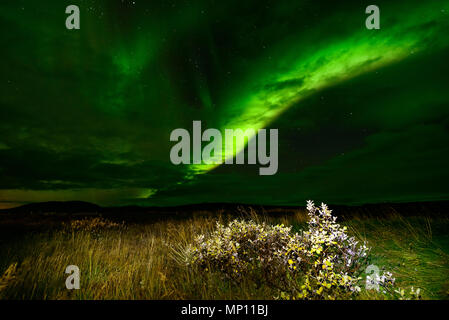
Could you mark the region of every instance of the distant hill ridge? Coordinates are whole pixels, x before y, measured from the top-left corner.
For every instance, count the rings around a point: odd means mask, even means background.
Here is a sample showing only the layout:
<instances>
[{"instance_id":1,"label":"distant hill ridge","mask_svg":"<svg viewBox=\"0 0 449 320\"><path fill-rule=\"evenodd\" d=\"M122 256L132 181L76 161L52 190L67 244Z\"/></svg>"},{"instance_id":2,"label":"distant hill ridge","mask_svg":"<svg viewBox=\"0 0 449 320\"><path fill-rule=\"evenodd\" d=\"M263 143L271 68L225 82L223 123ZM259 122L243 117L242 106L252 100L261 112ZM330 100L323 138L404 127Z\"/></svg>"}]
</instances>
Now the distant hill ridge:
<instances>
[{"instance_id":1,"label":"distant hill ridge","mask_svg":"<svg viewBox=\"0 0 449 320\"><path fill-rule=\"evenodd\" d=\"M213 203L195 204L167 207L153 207L133 206L111 207L102 207L92 203L81 201L52 201L27 204L18 207L0 210L0 213L18 214L66 213L70 214L83 213L119 214L132 213L177 213L201 211L235 211L242 207L244 208L253 207L257 212L273 214L277 212L290 212L305 211L305 206L286 206L264 205L239 204L227 203ZM430 201L426 202L392 203L367 204L354 206L340 205L328 205L336 215L360 214L377 215L396 213L403 215L431 215L433 214L449 216L449 201Z\"/></svg>"},{"instance_id":2,"label":"distant hill ridge","mask_svg":"<svg viewBox=\"0 0 449 320\"><path fill-rule=\"evenodd\" d=\"M101 211L102 207L92 203L81 201L51 201L47 202L42 202L26 204L21 206L7 209L0 210L0 212L13 213L33 213L31 212L40 213L48 212L61 213L67 213L90 212L96 212Z\"/></svg>"}]
</instances>

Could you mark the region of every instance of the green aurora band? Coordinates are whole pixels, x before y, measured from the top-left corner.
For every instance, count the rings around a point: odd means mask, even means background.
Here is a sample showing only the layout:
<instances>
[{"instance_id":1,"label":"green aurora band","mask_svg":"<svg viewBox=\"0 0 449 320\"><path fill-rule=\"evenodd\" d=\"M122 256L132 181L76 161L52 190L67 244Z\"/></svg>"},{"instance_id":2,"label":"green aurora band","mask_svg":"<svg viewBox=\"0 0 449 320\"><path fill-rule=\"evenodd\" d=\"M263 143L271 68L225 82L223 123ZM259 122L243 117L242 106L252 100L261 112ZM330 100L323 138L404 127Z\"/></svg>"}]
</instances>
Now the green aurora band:
<instances>
[{"instance_id":1,"label":"green aurora band","mask_svg":"<svg viewBox=\"0 0 449 320\"><path fill-rule=\"evenodd\" d=\"M381 30L366 30L365 25L367 3L356 1L335 2L285 1L128 1L80 0L81 31L69 31L64 28L65 8L71 1L4 0L0 5L0 27L8 32L2 32L0 118L0 208L35 201L60 200L84 200L106 205L138 204L172 205L195 202L253 202L283 204L303 204L304 199L317 197L331 203L345 203L447 199L449 195L443 163L449 154L447 126L448 80L441 62L449 47L449 3L444 1L380 1ZM204 128L255 130L273 127L279 128L281 173L273 177L253 177L251 167L199 164L175 166L169 162L170 132L176 128L191 128L192 120L203 120ZM215 154L212 160L223 161L245 151L246 141L237 145L224 144L222 154ZM404 156L408 159L418 159L416 164L393 176L390 188L375 177L391 177ZM343 192L338 186L349 163L358 163L352 179ZM396 95L390 93L382 96L383 85L376 78L398 82ZM414 62L423 60L432 76L412 84L413 69L426 74L425 67ZM354 123L334 114L358 109ZM407 138L417 145L393 148L389 145ZM320 128L319 119L336 116L336 121L326 123L329 128ZM373 187L359 192L362 180L373 179ZM320 149L306 141L329 141ZM322 103L328 94L336 98L329 106ZM433 146L419 155L415 148ZM310 147L310 155L296 151ZM384 149L390 150L390 159L384 158ZM391 164L390 171L381 173L386 164ZM410 67L410 74L396 75ZM380 96L370 97L378 87ZM333 139L332 128L341 135ZM340 97L334 90L351 96ZM324 186L330 178L334 186ZM301 128L301 135L291 134Z\"/></svg>"},{"instance_id":2,"label":"green aurora band","mask_svg":"<svg viewBox=\"0 0 449 320\"><path fill-rule=\"evenodd\" d=\"M290 52L284 52L273 60L280 61L277 67L253 77L252 83L261 90L244 92L235 99L231 100L225 109L222 118L227 120L221 124L221 133L226 129L258 130L266 127L286 110L311 94L315 94L319 90L372 71L393 63L398 62L422 51L444 47L449 44L449 38L443 35L449 25L439 10L449 10L449 4L435 6L435 3L426 3L419 7L396 9L402 13L400 25L393 26L386 32L374 32L368 33L364 29L347 38L336 40L299 57L295 57L295 53L300 52L300 48L292 47ZM228 158L234 157L245 148L246 144L237 139L233 142L223 145L224 154L218 154L213 157L213 162L222 163ZM191 173L187 177L205 173L215 168L220 164L212 165L203 164L197 165L193 164L188 168ZM382 14L383 21L389 21L390 17ZM429 43L428 39L439 39Z\"/></svg>"}]
</instances>

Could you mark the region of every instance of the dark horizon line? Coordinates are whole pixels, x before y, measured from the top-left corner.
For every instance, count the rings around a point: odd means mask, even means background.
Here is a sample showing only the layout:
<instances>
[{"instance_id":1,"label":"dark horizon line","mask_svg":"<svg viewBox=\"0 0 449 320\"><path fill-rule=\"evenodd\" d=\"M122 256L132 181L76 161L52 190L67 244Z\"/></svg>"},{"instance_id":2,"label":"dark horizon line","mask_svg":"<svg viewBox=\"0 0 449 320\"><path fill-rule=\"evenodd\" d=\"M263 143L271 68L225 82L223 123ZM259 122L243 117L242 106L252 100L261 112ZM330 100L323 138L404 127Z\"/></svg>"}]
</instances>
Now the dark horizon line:
<instances>
[{"instance_id":1,"label":"dark horizon line","mask_svg":"<svg viewBox=\"0 0 449 320\"><path fill-rule=\"evenodd\" d=\"M140 205L140 204L133 205L105 206L86 201L71 200L69 201L55 201L33 202L19 205L15 207L0 209L0 213L4 213L18 211L23 211L27 209L39 211L47 207L47 210L54 210L58 211L67 207L73 206L70 211L78 209L82 211L88 209L92 212L107 210L119 210L132 209L146 211L155 210L166 211L179 209L212 208L226 207L228 208L232 207L236 208L241 207L258 207L274 209L275 208L284 208L288 209L301 208L305 208L307 205L281 204L277 205L273 204L239 203L235 202L203 202L177 205L163 206ZM325 203L331 207L366 207L386 205L430 205L441 204L449 206L449 199L447 200L433 200L411 201L389 201L370 203L354 203L350 204L334 203ZM316 205L320 205L322 202L315 202Z\"/></svg>"}]
</instances>

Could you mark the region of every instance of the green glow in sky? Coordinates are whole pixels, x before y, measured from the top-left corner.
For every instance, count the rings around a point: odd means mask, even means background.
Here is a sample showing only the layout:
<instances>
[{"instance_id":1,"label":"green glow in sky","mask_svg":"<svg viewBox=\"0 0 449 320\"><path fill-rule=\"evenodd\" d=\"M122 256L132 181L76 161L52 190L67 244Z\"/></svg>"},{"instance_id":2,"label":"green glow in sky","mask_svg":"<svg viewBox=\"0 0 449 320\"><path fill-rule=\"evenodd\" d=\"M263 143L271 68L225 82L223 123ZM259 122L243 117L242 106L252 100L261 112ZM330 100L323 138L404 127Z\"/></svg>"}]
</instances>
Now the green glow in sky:
<instances>
[{"instance_id":1,"label":"green glow in sky","mask_svg":"<svg viewBox=\"0 0 449 320\"><path fill-rule=\"evenodd\" d=\"M355 32L350 37L336 40L305 54L301 54L301 47L291 46L288 52L283 51L273 60L279 61L277 68L271 68L264 74L257 71L256 81L258 90L249 90L232 100L224 110L223 119L220 129L224 134L224 129L253 129L258 130L266 127L286 110L308 96L324 88L381 68L389 64L395 63L426 50L447 46L449 42L448 37L441 37L434 43L428 43L426 39L438 37L440 27L432 24L442 19L441 10L448 10L449 6L446 3L443 9L441 4L429 3L421 7L415 7L408 16L403 17L399 25L392 26L387 32L369 32L363 30ZM246 145L238 142L236 146L231 142L223 146L223 155L215 155L216 159L233 157L244 149ZM194 174L206 173L219 165L191 165L189 169Z\"/></svg>"},{"instance_id":2,"label":"green glow in sky","mask_svg":"<svg viewBox=\"0 0 449 320\"><path fill-rule=\"evenodd\" d=\"M351 203L448 199L449 115L449 73L447 61L449 54L449 3L444 1L380 1L381 30L365 29L365 4L343 1L225 1L203 0L194 1L80 0L81 30L65 30L65 8L71 1L4 0L0 4L0 27L2 31L0 106L0 208L36 201L63 200L85 200L104 205L172 205L203 202L238 202L280 204L303 204L306 199L322 200L328 203ZM191 129L194 120L202 121L203 128L230 129L279 129L279 172L270 178L257 175L259 165L217 165L196 164L175 166L170 161L170 133L177 128ZM246 142L234 146L224 143L223 153L214 155L223 161L245 151Z\"/></svg>"}]
</instances>

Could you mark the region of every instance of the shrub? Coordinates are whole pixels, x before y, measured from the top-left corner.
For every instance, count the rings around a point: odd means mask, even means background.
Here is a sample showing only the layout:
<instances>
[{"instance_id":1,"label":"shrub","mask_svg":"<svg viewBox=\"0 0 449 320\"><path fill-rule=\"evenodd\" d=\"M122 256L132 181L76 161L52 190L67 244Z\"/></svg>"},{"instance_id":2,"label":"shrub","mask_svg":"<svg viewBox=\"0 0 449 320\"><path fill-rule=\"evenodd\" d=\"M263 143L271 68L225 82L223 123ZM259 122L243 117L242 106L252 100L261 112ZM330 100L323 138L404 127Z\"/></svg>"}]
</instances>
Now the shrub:
<instances>
[{"instance_id":1,"label":"shrub","mask_svg":"<svg viewBox=\"0 0 449 320\"><path fill-rule=\"evenodd\" d=\"M64 225L67 230L72 231L83 231L95 233L101 230L110 229L116 229L122 227L123 223L122 224L116 223L106 219L99 217L93 218L87 218L80 220L74 220L69 223Z\"/></svg>"},{"instance_id":2,"label":"shrub","mask_svg":"<svg viewBox=\"0 0 449 320\"><path fill-rule=\"evenodd\" d=\"M218 223L215 231L207 238L203 234L197 238L190 263L197 266L203 270L218 271L227 278L237 282L245 279L251 279L259 285L263 283L275 289L278 293L278 297L284 299L325 299L348 298L360 292L361 276L366 267L369 250L365 243L361 244L353 237L348 236L346 227L336 223L336 218L324 203L317 208L312 201L308 201L307 206L309 218L307 230L292 234L291 227L280 225L272 226L264 223L258 224L253 221L235 220L231 222L226 226ZM394 279L389 272L371 279L372 283L386 288L393 285Z\"/></svg>"},{"instance_id":3,"label":"shrub","mask_svg":"<svg viewBox=\"0 0 449 320\"><path fill-rule=\"evenodd\" d=\"M239 281L244 276L250 276L258 278L263 278L267 281L275 279L279 272L285 273L285 269L278 268L282 263L282 257L276 253L284 251L291 240L291 227L285 227L282 225L272 226L264 223L258 224L253 221L243 221L233 220L227 227L217 222L217 227L209 239L205 239L204 235L199 236L196 240L197 245L193 253L191 262L207 270L219 270L227 277L233 280Z\"/></svg>"}]
</instances>

